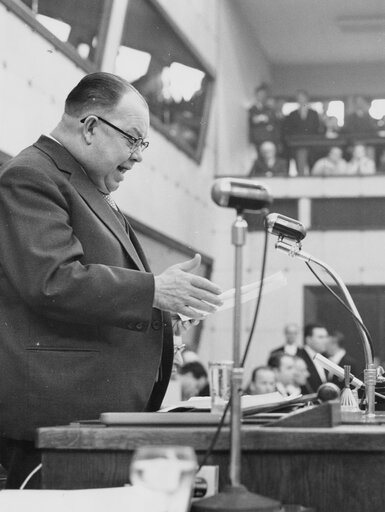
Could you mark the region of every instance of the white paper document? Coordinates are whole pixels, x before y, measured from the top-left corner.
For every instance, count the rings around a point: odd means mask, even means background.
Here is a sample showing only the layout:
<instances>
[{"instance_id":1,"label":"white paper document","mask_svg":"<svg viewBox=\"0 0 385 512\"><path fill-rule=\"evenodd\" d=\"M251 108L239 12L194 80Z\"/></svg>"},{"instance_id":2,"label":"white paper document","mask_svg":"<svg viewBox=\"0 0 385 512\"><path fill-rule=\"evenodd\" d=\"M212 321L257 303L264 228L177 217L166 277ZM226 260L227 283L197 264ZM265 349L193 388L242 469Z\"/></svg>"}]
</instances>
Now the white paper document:
<instances>
[{"instance_id":1,"label":"white paper document","mask_svg":"<svg viewBox=\"0 0 385 512\"><path fill-rule=\"evenodd\" d=\"M262 292L262 296L270 293L283 287L287 284L287 280L282 271L280 271L264 279ZM250 284L245 285L241 287L241 302L245 303L258 297L261 281L257 281ZM219 297L223 302L223 305L216 309L215 313L234 308L235 289L233 288L222 293ZM179 315L182 321L190 320L190 317L183 315ZM199 312L205 317L214 313Z\"/></svg>"},{"instance_id":2,"label":"white paper document","mask_svg":"<svg viewBox=\"0 0 385 512\"><path fill-rule=\"evenodd\" d=\"M245 395L241 396L241 410L244 412L255 408L277 404L299 398L302 395L292 395L288 397L284 397L278 392L274 392L270 393L257 395ZM210 411L211 407L211 396L206 396L204 397L193 397L185 401L176 403L172 406L161 409L160 412L170 412L176 409L182 408L203 410Z\"/></svg>"},{"instance_id":3,"label":"white paper document","mask_svg":"<svg viewBox=\"0 0 385 512\"><path fill-rule=\"evenodd\" d=\"M0 492L0 510L6 512L105 512L109 510L116 512L140 511L167 512L168 508L165 494L136 486L101 489L69 490L4 490Z\"/></svg>"}]
</instances>

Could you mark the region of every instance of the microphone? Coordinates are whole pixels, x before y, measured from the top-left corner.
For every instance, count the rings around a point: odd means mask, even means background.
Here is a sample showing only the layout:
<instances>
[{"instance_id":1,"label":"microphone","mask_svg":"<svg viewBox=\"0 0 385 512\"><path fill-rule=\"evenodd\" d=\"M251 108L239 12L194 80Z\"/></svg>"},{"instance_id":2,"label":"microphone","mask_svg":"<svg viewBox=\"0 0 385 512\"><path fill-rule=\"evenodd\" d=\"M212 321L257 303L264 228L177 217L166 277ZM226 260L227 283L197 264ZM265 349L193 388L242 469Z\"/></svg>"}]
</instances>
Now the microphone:
<instances>
[{"instance_id":1,"label":"microphone","mask_svg":"<svg viewBox=\"0 0 385 512\"><path fill-rule=\"evenodd\" d=\"M212 187L211 194L212 198L219 206L233 208L239 210L250 210L259 211L269 206L274 201L266 186L259 183L253 180L232 178L220 178L215 181Z\"/></svg>"},{"instance_id":2,"label":"microphone","mask_svg":"<svg viewBox=\"0 0 385 512\"><path fill-rule=\"evenodd\" d=\"M319 362L323 368L327 370L331 373L343 379L345 375L344 369L335 363L323 356L319 353L316 353L312 359ZM364 382L350 374L350 382L355 388L359 388L364 387Z\"/></svg>"},{"instance_id":3,"label":"microphone","mask_svg":"<svg viewBox=\"0 0 385 512\"><path fill-rule=\"evenodd\" d=\"M265 227L267 228L268 232L282 238L282 237L291 239L295 240L299 242L304 239L306 235L306 231L304 226L298 221L277 213L270 213L265 219Z\"/></svg>"}]
</instances>

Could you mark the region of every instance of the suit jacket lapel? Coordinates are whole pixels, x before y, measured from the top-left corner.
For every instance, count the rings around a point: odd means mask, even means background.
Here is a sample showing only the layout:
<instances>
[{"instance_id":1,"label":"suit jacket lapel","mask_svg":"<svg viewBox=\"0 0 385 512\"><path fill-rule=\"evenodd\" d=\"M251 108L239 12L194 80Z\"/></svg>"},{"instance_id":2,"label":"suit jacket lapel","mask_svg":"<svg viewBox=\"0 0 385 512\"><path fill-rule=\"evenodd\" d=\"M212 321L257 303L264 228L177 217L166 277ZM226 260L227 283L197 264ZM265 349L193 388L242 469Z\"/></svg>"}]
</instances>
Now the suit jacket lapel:
<instances>
[{"instance_id":1,"label":"suit jacket lapel","mask_svg":"<svg viewBox=\"0 0 385 512\"><path fill-rule=\"evenodd\" d=\"M111 231L119 241L137 267L142 271L146 270L145 266L141 260L130 238L125 231L122 225L101 194L90 180L80 165L64 147L60 145L50 138L42 136L35 145L51 157L59 169L63 170L70 173L70 181L88 205L99 218ZM135 243L139 244L135 236Z\"/></svg>"}]
</instances>

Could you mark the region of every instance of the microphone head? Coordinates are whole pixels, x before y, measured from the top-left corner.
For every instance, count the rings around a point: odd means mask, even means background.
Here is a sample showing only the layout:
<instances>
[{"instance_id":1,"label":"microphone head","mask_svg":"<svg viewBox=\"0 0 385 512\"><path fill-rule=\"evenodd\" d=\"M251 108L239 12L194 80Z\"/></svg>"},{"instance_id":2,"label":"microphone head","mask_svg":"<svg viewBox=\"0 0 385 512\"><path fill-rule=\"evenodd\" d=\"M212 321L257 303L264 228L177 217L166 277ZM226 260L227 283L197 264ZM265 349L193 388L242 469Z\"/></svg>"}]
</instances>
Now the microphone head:
<instances>
[{"instance_id":1,"label":"microphone head","mask_svg":"<svg viewBox=\"0 0 385 512\"><path fill-rule=\"evenodd\" d=\"M292 239L298 242L305 238L306 234L306 230L304 226L298 221L277 213L271 213L265 217L265 227L267 228L268 232L277 236Z\"/></svg>"},{"instance_id":2,"label":"microphone head","mask_svg":"<svg viewBox=\"0 0 385 512\"><path fill-rule=\"evenodd\" d=\"M320 385L317 391L317 395L320 401L323 402L339 399L340 397L340 390L337 385L331 382L327 382Z\"/></svg>"},{"instance_id":3,"label":"microphone head","mask_svg":"<svg viewBox=\"0 0 385 512\"><path fill-rule=\"evenodd\" d=\"M214 181L211 192L213 201L220 206L225 207L234 208L238 210L244 210L259 211L270 206L273 201L271 194L266 186L251 179L225 178L220 178Z\"/></svg>"}]
</instances>

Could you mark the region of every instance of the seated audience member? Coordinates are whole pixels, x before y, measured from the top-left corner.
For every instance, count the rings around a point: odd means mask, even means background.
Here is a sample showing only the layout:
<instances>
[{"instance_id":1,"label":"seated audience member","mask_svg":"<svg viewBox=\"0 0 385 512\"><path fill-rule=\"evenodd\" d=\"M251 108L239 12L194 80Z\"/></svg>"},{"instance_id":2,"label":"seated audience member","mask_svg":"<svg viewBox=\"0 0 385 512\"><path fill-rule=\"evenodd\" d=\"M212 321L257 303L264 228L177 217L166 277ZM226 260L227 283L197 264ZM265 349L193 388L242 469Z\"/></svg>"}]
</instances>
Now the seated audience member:
<instances>
[{"instance_id":1,"label":"seated audience member","mask_svg":"<svg viewBox=\"0 0 385 512\"><path fill-rule=\"evenodd\" d=\"M327 381L327 376L325 370L318 362L313 360L314 356L318 353L324 354L329 335L327 330L323 325L316 323L305 325L304 332L304 347L299 349L297 353L297 356L302 358L306 364L310 375L307 382L310 393L316 393L319 386Z\"/></svg>"},{"instance_id":2,"label":"seated audience member","mask_svg":"<svg viewBox=\"0 0 385 512\"><path fill-rule=\"evenodd\" d=\"M325 355L333 362L343 368L346 364L347 365L351 366L351 373L358 377L357 373L358 371L357 365L355 360L351 357L348 354L345 347L345 338L342 332L338 331L334 331L330 336L326 345ZM344 380L336 376L330 374L329 380L336 384L342 389L344 385Z\"/></svg>"},{"instance_id":3,"label":"seated audience member","mask_svg":"<svg viewBox=\"0 0 385 512\"><path fill-rule=\"evenodd\" d=\"M248 114L249 120L249 141L255 146L258 152L260 146L264 141L271 140L278 142L279 138L279 128L276 122L276 117L274 108L269 102L269 88L267 84L262 84L255 89L255 99L254 103L250 109Z\"/></svg>"},{"instance_id":4,"label":"seated audience member","mask_svg":"<svg viewBox=\"0 0 385 512\"><path fill-rule=\"evenodd\" d=\"M247 394L256 395L262 394L271 393L276 391L276 378L275 373L273 369L267 366L261 366L254 369L252 373L249 385L246 391Z\"/></svg>"},{"instance_id":5,"label":"seated audience member","mask_svg":"<svg viewBox=\"0 0 385 512\"><path fill-rule=\"evenodd\" d=\"M269 177L276 176L287 176L288 172L288 168L287 163L284 159L277 157L277 149L275 144L269 140L260 145L258 157L255 161L249 175L250 177L259 176L265 176Z\"/></svg>"},{"instance_id":6,"label":"seated audience member","mask_svg":"<svg viewBox=\"0 0 385 512\"><path fill-rule=\"evenodd\" d=\"M294 377L294 359L293 357L282 352L277 352L269 358L268 365L274 370L276 378L276 389L284 396L288 396L294 393L297 394L299 389L295 386Z\"/></svg>"},{"instance_id":7,"label":"seated audience member","mask_svg":"<svg viewBox=\"0 0 385 512\"><path fill-rule=\"evenodd\" d=\"M324 118L325 130L325 134L324 134L326 138L331 139L338 138L338 137L340 133L340 128L338 124L338 119L334 116L325 116Z\"/></svg>"},{"instance_id":8,"label":"seated audience member","mask_svg":"<svg viewBox=\"0 0 385 512\"><path fill-rule=\"evenodd\" d=\"M347 170L347 163L343 156L342 150L338 147L331 147L326 157L320 159L315 163L311 173L314 176L326 176L331 175L346 174Z\"/></svg>"},{"instance_id":9,"label":"seated audience member","mask_svg":"<svg viewBox=\"0 0 385 512\"><path fill-rule=\"evenodd\" d=\"M299 357L294 357L294 366L295 370L294 375L294 383L298 388L300 393L305 395L311 393L311 389L308 383L308 380L310 376L307 365L303 359Z\"/></svg>"},{"instance_id":10,"label":"seated audience member","mask_svg":"<svg viewBox=\"0 0 385 512\"><path fill-rule=\"evenodd\" d=\"M341 131L345 133L352 134L357 134L372 133L376 131L378 127L376 121L370 116L369 111L369 103L363 96L357 96L352 99L352 102L350 108L351 111L346 116L344 125Z\"/></svg>"},{"instance_id":11,"label":"seated audience member","mask_svg":"<svg viewBox=\"0 0 385 512\"><path fill-rule=\"evenodd\" d=\"M205 369L201 363L194 361L196 362L191 362L184 365L179 369L179 379L181 383L182 400L187 400L194 396L198 396L208 383L208 375Z\"/></svg>"},{"instance_id":12,"label":"seated audience member","mask_svg":"<svg viewBox=\"0 0 385 512\"><path fill-rule=\"evenodd\" d=\"M347 174L354 175L370 175L375 174L376 171L375 162L370 158L367 155L366 147L362 144L356 144L353 148L351 160L347 163Z\"/></svg>"},{"instance_id":13,"label":"seated audience member","mask_svg":"<svg viewBox=\"0 0 385 512\"><path fill-rule=\"evenodd\" d=\"M297 354L298 346L298 341L299 329L298 325L294 323L290 323L285 326L284 331L284 335L285 341L284 345L272 350L269 357L273 355L278 352L282 352L289 355L294 356Z\"/></svg>"}]
</instances>

